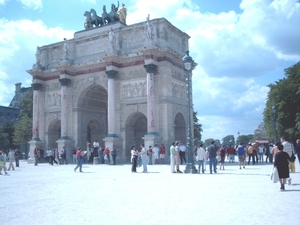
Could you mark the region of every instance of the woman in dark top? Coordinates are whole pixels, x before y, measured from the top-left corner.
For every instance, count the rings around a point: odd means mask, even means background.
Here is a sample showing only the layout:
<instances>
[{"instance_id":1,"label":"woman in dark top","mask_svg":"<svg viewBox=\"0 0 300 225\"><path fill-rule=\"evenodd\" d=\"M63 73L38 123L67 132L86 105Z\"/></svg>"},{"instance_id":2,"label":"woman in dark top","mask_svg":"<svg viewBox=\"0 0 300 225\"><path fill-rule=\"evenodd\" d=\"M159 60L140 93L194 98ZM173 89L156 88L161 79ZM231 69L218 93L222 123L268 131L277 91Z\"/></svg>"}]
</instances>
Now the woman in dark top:
<instances>
[{"instance_id":1,"label":"woman in dark top","mask_svg":"<svg viewBox=\"0 0 300 225\"><path fill-rule=\"evenodd\" d=\"M290 158L289 154L283 151L283 145L281 144L276 145L278 146L279 152L276 153L275 158L274 167L276 167L278 171L279 179L281 186L280 190L285 190L284 184L286 183L286 178L289 178L289 164Z\"/></svg>"}]
</instances>

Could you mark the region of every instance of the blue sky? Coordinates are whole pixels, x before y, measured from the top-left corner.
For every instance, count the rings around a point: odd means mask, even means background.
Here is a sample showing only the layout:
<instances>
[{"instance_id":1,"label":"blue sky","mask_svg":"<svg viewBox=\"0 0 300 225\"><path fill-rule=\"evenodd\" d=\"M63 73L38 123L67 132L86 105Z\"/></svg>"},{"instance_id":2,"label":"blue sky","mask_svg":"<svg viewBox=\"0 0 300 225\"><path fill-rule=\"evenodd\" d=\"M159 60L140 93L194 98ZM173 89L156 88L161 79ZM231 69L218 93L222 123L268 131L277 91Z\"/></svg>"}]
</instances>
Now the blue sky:
<instances>
[{"instance_id":1,"label":"blue sky","mask_svg":"<svg viewBox=\"0 0 300 225\"><path fill-rule=\"evenodd\" d=\"M177 27L191 36L189 44L190 54L198 65L193 74L193 92L194 108L203 127L203 140L209 138L222 139L225 135L251 134L263 120L263 112L268 91L267 85L284 77L284 69L291 66L300 60L300 5L298 0L232 0L228 1L220 0L167 0L161 1L155 0L147 1L128 0L119 2L126 5L128 11L127 24L132 24L144 21L149 13L150 19L164 17ZM70 1L54 0L0 0L0 86L1 90L0 105L8 106L15 91L15 83L21 82L23 87L28 87L32 83L30 75L26 72L35 62L36 47L60 41L64 38L73 38L74 32L84 29L84 12L93 8L101 15L103 4L109 7L111 3L117 4L117 1L75 0Z\"/></svg>"}]
</instances>

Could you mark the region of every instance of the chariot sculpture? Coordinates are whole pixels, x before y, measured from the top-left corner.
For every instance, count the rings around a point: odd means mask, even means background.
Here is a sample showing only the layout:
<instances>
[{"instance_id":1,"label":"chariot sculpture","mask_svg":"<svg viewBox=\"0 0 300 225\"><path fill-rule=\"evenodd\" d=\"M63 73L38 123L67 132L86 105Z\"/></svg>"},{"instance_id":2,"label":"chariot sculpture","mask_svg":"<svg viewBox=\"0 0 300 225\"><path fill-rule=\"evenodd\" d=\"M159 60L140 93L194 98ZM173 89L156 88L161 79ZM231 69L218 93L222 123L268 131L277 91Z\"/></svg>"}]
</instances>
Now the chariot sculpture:
<instances>
[{"instance_id":1,"label":"chariot sculpture","mask_svg":"<svg viewBox=\"0 0 300 225\"><path fill-rule=\"evenodd\" d=\"M127 9L123 7L126 5L122 4L122 7L119 11L119 0L117 6L115 4L111 4L111 11L108 13L107 14L106 7L104 4L103 9L102 16L98 16L95 9L91 9L90 11L85 11L84 15L86 18L84 25L85 29L91 29L91 28L100 26L107 25L116 21L120 21L120 13L122 16L122 20L121 22L125 23Z\"/></svg>"}]
</instances>

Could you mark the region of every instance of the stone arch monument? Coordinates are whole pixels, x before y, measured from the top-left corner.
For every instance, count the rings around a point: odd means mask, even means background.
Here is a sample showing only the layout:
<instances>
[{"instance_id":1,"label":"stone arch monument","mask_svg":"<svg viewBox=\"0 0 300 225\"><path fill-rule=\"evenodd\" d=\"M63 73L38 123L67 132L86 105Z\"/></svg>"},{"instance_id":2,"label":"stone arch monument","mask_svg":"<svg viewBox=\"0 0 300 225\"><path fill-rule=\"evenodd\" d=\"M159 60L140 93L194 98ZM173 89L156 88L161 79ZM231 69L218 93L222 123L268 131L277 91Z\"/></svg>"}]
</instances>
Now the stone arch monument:
<instances>
[{"instance_id":1,"label":"stone arch monument","mask_svg":"<svg viewBox=\"0 0 300 225\"><path fill-rule=\"evenodd\" d=\"M32 139L30 145L31 157L35 147L46 149L53 146L60 151L64 145L67 149L67 159L71 160L73 148L82 147L84 150L97 139L101 146L116 147L118 161L127 162L130 158L130 148L133 144L139 149L141 142L146 146L163 143L168 149L172 141L179 140L186 142L186 134L188 118L187 83L186 75L182 67L182 58L188 48L188 42L189 36L174 26L164 18L150 20L148 15L146 22L128 25L118 21L107 25L76 32L73 39L38 47L36 55L36 62L28 72L32 75L33 99L33 122Z\"/></svg>"}]
</instances>

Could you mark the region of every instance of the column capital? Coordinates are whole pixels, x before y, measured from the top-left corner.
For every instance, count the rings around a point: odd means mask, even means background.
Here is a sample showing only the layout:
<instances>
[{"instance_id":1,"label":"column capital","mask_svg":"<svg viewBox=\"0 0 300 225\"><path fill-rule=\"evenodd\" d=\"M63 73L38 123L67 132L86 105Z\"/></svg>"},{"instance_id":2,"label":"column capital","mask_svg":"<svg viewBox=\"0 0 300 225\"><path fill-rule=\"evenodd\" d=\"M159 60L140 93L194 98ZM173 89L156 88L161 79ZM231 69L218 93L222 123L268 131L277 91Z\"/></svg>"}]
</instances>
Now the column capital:
<instances>
[{"instance_id":1,"label":"column capital","mask_svg":"<svg viewBox=\"0 0 300 225\"><path fill-rule=\"evenodd\" d=\"M68 78L63 78L59 79L60 84L63 86L68 86L71 82L72 81Z\"/></svg>"},{"instance_id":2,"label":"column capital","mask_svg":"<svg viewBox=\"0 0 300 225\"><path fill-rule=\"evenodd\" d=\"M35 83L31 84L31 85L34 91L35 90L39 90L37 91L42 90L43 85L39 83Z\"/></svg>"},{"instance_id":3,"label":"column capital","mask_svg":"<svg viewBox=\"0 0 300 225\"><path fill-rule=\"evenodd\" d=\"M147 73L156 73L157 71L157 65L150 63L152 64L148 64L144 65L144 69L145 68Z\"/></svg>"},{"instance_id":4,"label":"column capital","mask_svg":"<svg viewBox=\"0 0 300 225\"><path fill-rule=\"evenodd\" d=\"M110 71L105 71L105 72L107 75L108 79L116 79L118 74L118 71L114 70L108 70Z\"/></svg>"}]
</instances>

